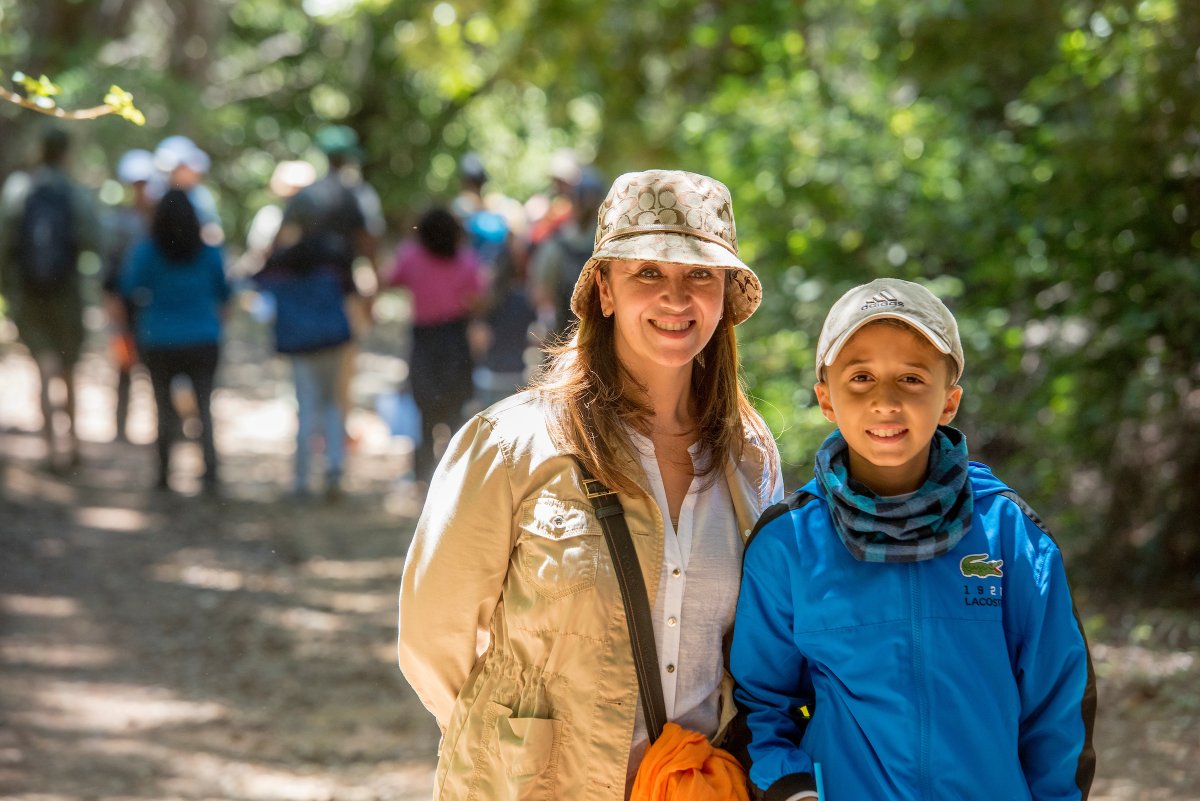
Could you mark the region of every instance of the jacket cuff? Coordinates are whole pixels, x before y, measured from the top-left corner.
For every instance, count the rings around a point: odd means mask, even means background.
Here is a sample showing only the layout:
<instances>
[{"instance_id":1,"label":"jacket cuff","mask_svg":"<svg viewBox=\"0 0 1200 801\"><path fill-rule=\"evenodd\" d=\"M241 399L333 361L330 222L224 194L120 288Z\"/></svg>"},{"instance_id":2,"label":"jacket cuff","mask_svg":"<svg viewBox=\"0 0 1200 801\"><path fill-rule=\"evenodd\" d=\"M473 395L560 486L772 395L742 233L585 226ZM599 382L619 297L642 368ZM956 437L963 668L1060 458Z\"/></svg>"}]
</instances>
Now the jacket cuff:
<instances>
[{"instance_id":1,"label":"jacket cuff","mask_svg":"<svg viewBox=\"0 0 1200 801\"><path fill-rule=\"evenodd\" d=\"M786 774L769 787L763 796L763 801L785 801L796 794L807 792L816 792L816 784L813 774L805 773Z\"/></svg>"}]
</instances>

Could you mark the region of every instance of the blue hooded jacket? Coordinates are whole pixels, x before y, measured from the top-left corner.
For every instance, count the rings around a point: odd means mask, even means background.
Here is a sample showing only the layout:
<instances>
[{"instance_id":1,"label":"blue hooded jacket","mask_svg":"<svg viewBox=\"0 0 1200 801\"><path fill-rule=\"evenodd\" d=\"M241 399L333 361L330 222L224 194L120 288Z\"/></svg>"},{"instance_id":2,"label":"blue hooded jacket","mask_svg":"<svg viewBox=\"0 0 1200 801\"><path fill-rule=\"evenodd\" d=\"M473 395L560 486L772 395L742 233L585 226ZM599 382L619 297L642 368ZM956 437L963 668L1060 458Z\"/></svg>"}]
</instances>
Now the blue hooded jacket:
<instances>
[{"instance_id":1,"label":"blue hooded jacket","mask_svg":"<svg viewBox=\"0 0 1200 801\"><path fill-rule=\"evenodd\" d=\"M738 685L735 696L750 732L751 781L773 801L822 784L822 799L916 801L1086 799L1095 769L1091 737L1095 708L1095 688L1088 648L1072 603L1059 548L1033 512L983 465L972 462L968 471L975 499L971 529L951 552L922 562L884 563L857 562L839 539L816 481L764 514L747 548L731 656L731 670Z\"/></svg>"}]
</instances>

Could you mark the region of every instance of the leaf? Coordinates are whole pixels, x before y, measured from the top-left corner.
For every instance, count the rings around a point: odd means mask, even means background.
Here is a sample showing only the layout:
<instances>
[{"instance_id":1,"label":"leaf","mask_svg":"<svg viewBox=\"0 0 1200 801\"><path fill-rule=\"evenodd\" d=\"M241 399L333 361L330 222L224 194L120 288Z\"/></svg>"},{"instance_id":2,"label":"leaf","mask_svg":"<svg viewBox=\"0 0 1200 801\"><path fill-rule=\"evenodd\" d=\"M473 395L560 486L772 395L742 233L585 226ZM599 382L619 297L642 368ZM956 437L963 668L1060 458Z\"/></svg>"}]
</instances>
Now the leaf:
<instances>
[{"instance_id":1,"label":"leaf","mask_svg":"<svg viewBox=\"0 0 1200 801\"><path fill-rule=\"evenodd\" d=\"M13 76L13 80L23 86L28 96L36 98L56 96L61 92L61 88L55 84L44 74L36 80L21 72L16 72Z\"/></svg>"},{"instance_id":2,"label":"leaf","mask_svg":"<svg viewBox=\"0 0 1200 801\"><path fill-rule=\"evenodd\" d=\"M123 90L118 86L112 85L104 99L104 103L111 108L112 112L137 125L141 126L145 124L144 114L134 106L132 94Z\"/></svg>"}]
</instances>

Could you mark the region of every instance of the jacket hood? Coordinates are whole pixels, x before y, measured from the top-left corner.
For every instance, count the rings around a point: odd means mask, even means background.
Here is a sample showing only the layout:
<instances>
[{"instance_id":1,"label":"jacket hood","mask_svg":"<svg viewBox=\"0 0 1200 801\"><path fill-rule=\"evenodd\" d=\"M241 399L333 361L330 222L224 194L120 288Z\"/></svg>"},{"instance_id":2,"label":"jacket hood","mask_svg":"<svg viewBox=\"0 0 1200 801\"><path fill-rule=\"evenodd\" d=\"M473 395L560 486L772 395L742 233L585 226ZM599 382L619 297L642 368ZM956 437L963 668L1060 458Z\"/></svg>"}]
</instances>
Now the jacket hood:
<instances>
[{"instance_id":1,"label":"jacket hood","mask_svg":"<svg viewBox=\"0 0 1200 801\"><path fill-rule=\"evenodd\" d=\"M970 461L968 465L968 475L975 497L979 498L998 494L1005 491L1011 491L1011 488L994 475L988 466L980 462Z\"/></svg>"}]
</instances>

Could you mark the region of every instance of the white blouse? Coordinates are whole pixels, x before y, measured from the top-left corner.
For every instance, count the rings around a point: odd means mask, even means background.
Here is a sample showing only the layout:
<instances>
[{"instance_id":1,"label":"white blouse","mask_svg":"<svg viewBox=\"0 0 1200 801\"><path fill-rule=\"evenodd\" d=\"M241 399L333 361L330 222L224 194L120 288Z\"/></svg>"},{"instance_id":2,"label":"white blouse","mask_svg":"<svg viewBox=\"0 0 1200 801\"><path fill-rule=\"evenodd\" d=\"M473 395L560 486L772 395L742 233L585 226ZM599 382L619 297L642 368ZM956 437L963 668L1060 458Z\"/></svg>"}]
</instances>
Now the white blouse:
<instances>
[{"instance_id":1,"label":"white blouse","mask_svg":"<svg viewBox=\"0 0 1200 801\"><path fill-rule=\"evenodd\" d=\"M733 624L740 583L743 545L729 489L721 473L693 480L680 509L677 527L670 519L664 485L651 441L637 432L629 432L652 491L663 515L665 530L663 563L652 613L667 717L681 726L713 737L719 724L719 697L723 671L723 639ZM630 755L629 783L649 742L640 702ZM688 449L696 465L697 443Z\"/></svg>"}]
</instances>

